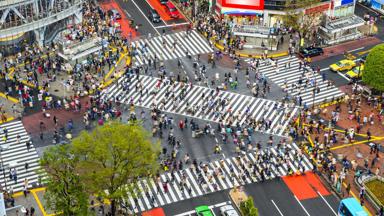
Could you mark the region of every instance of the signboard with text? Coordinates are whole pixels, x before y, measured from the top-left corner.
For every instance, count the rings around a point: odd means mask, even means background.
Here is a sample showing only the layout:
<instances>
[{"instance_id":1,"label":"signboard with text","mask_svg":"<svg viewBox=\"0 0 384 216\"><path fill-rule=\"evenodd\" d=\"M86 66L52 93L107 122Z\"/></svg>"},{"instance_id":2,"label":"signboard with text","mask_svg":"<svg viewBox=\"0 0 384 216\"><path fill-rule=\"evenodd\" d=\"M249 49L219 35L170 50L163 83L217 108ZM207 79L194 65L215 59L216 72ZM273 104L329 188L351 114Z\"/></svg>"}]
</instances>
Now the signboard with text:
<instances>
[{"instance_id":1,"label":"signboard with text","mask_svg":"<svg viewBox=\"0 0 384 216\"><path fill-rule=\"evenodd\" d=\"M326 4L325 4L313 7L305 10L305 14L309 14L320 13L328 10L330 6L330 4L328 3Z\"/></svg>"},{"instance_id":2,"label":"signboard with text","mask_svg":"<svg viewBox=\"0 0 384 216\"><path fill-rule=\"evenodd\" d=\"M222 7L226 7L240 9L259 10L263 10L264 8L264 0L222 0L217 2L220 2Z\"/></svg>"}]
</instances>

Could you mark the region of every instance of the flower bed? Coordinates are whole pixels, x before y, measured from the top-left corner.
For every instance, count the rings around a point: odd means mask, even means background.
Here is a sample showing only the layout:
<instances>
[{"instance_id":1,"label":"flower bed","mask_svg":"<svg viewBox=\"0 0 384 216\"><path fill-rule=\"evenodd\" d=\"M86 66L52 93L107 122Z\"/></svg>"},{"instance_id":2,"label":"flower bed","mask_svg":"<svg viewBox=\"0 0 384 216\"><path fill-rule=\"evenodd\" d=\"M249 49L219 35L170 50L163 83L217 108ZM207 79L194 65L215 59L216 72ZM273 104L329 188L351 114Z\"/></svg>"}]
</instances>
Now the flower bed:
<instances>
[{"instance_id":1,"label":"flower bed","mask_svg":"<svg viewBox=\"0 0 384 216\"><path fill-rule=\"evenodd\" d=\"M376 202L380 202L377 204L382 205L384 204L384 183L381 179L375 178L377 179L374 179L365 183L365 185L369 191L373 194Z\"/></svg>"}]
</instances>

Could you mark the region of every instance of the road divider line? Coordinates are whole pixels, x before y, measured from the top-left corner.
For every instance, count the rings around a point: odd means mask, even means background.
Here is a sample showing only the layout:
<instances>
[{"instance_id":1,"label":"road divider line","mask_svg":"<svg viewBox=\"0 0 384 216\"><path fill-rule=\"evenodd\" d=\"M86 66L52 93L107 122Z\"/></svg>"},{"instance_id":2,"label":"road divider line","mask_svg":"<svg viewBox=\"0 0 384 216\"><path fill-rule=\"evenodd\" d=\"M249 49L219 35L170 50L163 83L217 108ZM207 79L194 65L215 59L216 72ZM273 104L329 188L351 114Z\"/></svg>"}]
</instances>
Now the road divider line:
<instances>
[{"instance_id":1,"label":"road divider line","mask_svg":"<svg viewBox=\"0 0 384 216\"><path fill-rule=\"evenodd\" d=\"M296 196L294 196L296 200L302 208L307 215L310 216L310 215L303 205Z\"/></svg>"},{"instance_id":2,"label":"road divider line","mask_svg":"<svg viewBox=\"0 0 384 216\"><path fill-rule=\"evenodd\" d=\"M320 69L320 71L325 71L330 69L328 68L324 68Z\"/></svg>"},{"instance_id":3,"label":"road divider line","mask_svg":"<svg viewBox=\"0 0 384 216\"><path fill-rule=\"evenodd\" d=\"M319 191L317 191L317 192L323 200L331 210L335 216L337 216L337 214L326 199L325 199Z\"/></svg>"},{"instance_id":4,"label":"road divider line","mask_svg":"<svg viewBox=\"0 0 384 216\"><path fill-rule=\"evenodd\" d=\"M275 200L271 200L271 201L281 216L284 216L281 211L278 207L274 201Z\"/></svg>"}]
</instances>

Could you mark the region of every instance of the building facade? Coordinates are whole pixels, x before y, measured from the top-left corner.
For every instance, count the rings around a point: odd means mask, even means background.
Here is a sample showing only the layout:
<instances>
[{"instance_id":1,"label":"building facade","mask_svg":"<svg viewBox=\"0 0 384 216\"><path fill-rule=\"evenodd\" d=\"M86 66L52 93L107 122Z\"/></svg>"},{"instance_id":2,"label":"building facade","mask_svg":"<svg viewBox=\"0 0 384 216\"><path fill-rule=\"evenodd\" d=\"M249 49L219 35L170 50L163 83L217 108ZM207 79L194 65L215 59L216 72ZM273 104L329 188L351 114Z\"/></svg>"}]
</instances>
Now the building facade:
<instances>
[{"instance_id":1,"label":"building facade","mask_svg":"<svg viewBox=\"0 0 384 216\"><path fill-rule=\"evenodd\" d=\"M0 0L0 45L4 51L5 46L17 45L20 41L31 40L36 42L42 47L49 37L52 36L59 27L64 27L70 22L78 23L82 21L82 8L83 0Z\"/></svg>"},{"instance_id":2,"label":"building facade","mask_svg":"<svg viewBox=\"0 0 384 216\"><path fill-rule=\"evenodd\" d=\"M384 13L384 0L371 0L371 7L383 13Z\"/></svg>"},{"instance_id":3,"label":"building facade","mask_svg":"<svg viewBox=\"0 0 384 216\"><path fill-rule=\"evenodd\" d=\"M237 24L258 25L262 25L268 27L279 27L282 23L282 18L285 13L286 0L216 0L215 11L218 15L227 16L231 16ZM322 12L326 13L330 10L331 6L331 0L323 0L311 8L306 8L306 13L313 12Z\"/></svg>"}]
</instances>

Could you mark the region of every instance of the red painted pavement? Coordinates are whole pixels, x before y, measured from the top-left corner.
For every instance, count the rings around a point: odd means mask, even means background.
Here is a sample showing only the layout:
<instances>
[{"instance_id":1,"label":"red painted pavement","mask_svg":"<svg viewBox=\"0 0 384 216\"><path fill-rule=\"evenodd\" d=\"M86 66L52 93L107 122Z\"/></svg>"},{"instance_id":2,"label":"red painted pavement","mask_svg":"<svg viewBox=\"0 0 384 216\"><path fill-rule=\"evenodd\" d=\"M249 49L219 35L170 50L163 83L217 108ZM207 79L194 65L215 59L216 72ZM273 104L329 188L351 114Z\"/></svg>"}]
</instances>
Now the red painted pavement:
<instances>
[{"instance_id":1,"label":"red painted pavement","mask_svg":"<svg viewBox=\"0 0 384 216\"><path fill-rule=\"evenodd\" d=\"M318 191L321 195L325 196L330 194L330 193L321 182L317 176L311 172L307 172L305 175L293 176L287 176L283 177L283 180L288 187L291 191L297 198L297 199L302 200L314 198L318 197Z\"/></svg>"},{"instance_id":2,"label":"red painted pavement","mask_svg":"<svg viewBox=\"0 0 384 216\"><path fill-rule=\"evenodd\" d=\"M125 37L129 37L129 36L131 32L132 37L134 37L138 36L138 34L135 30L134 28L130 28L130 23L129 25L130 20L127 17L125 13L121 8L118 3L117 4L114 0L110 0L112 1L100 3L101 8L105 11L111 10L112 9L116 9L120 14L122 18L119 20L116 21L121 25L122 35Z\"/></svg>"}]
</instances>

